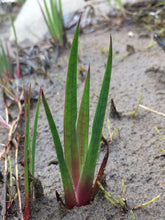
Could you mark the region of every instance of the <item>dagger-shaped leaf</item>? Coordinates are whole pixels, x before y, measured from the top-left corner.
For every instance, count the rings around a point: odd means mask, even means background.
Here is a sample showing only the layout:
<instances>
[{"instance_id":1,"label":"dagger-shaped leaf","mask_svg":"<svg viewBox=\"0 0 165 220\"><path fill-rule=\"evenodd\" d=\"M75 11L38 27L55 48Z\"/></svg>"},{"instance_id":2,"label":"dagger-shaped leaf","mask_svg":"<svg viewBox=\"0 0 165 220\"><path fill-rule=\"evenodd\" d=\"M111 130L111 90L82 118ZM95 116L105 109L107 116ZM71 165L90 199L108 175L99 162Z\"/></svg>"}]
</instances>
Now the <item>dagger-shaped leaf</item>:
<instances>
[{"instance_id":1,"label":"dagger-shaped leaf","mask_svg":"<svg viewBox=\"0 0 165 220\"><path fill-rule=\"evenodd\" d=\"M57 156L60 169L62 179L65 195L65 201L67 208L71 208L76 205L76 201L74 192L73 185L68 169L65 161L62 147L58 132L52 115L49 107L43 92L42 93L42 97L45 110L47 117L47 118L52 135L52 136L54 143Z\"/></svg>"},{"instance_id":2,"label":"dagger-shaped leaf","mask_svg":"<svg viewBox=\"0 0 165 220\"><path fill-rule=\"evenodd\" d=\"M81 169L81 171L85 160L88 148L88 142L89 124L89 99L90 81L90 66L89 66L87 75L84 88L83 94L80 107L78 121L77 128L78 142L80 158Z\"/></svg>"},{"instance_id":3,"label":"dagger-shaped leaf","mask_svg":"<svg viewBox=\"0 0 165 220\"><path fill-rule=\"evenodd\" d=\"M107 64L102 85L98 102L93 122L91 137L89 148L87 155L87 156L83 170L80 181L77 191L80 205L84 205L90 202L91 195L93 182L96 163L100 142L102 130L104 119L107 103L109 91L112 63L112 40L110 37L110 45Z\"/></svg>"},{"instance_id":4,"label":"dagger-shaped leaf","mask_svg":"<svg viewBox=\"0 0 165 220\"><path fill-rule=\"evenodd\" d=\"M79 23L78 23L74 36L71 49L68 67L67 79L66 81L65 100L64 121L64 143L65 157L66 163L70 171L71 172L75 187L76 187L79 180L80 172L80 162L78 149L77 142L76 128L77 112L77 69L78 49L78 45L79 27Z\"/></svg>"}]
</instances>

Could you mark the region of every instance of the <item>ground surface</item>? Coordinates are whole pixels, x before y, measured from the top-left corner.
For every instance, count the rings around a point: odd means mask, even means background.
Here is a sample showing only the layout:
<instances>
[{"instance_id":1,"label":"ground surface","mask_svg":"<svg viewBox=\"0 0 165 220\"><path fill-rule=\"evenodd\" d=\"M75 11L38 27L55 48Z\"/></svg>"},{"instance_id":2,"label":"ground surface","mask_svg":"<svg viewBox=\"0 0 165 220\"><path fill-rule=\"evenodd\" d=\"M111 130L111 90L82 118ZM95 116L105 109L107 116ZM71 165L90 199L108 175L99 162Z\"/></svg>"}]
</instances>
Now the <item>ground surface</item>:
<instances>
[{"instance_id":1,"label":"ground surface","mask_svg":"<svg viewBox=\"0 0 165 220\"><path fill-rule=\"evenodd\" d=\"M90 62L91 67L90 124L91 126L105 68L107 57L101 50L108 51L109 41L109 35L112 34L113 44L113 56L126 54L126 44L134 45L135 53L125 57L113 58L111 85L104 127L105 135L108 139L107 118L108 120L110 112L110 102L112 97L119 111L124 112L132 111L136 106L141 92L142 94L142 104L160 112L164 112L165 106L164 98L165 92L164 86L165 82L165 66L164 51L157 44L150 48L145 49L150 43L154 33L149 33L149 38L139 38L139 31L137 27L125 25L126 26L109 31L105 28L96 32L80 36L79 41L79 66L87 68ZM135 216L137 220L165 220L165 214L164 206L165 196L165 185L164 187L165 173L164 171L165 161L164 157L154 158L154 156L162 153L157 149L156 145L164 146L164 142L153 127L157 126L164 135L165 131L165 117L139 108L138 114L132 121L130 117L124 117L119 120L110 118L111 128L119 128L121 139L116 132L109 147L110 153L108 163L105 171L106 177L106 190L116 197L122 194L122 178L125 182L127 203L130 208L150 200L160 194L161 196L157 201L134 211ZM61 193L63 192L58 165L48 164L52 160L56 160L56 154L43 107L41 103L38 130L36 156L36 174L42 182L44 190L44 198L35 201L33 207L31 219L60 219L64 220L83 219L97 220L102 219L117 219L132 219L129 211L125 213L116 208L104 198L104 194L98 194L90 205L70 210L66 210L56 201L55 190ZM49 71L49 78L35 74L24 77L20 80L20 84L32 85L32 90L38 90L42 86L55 119L60 136L63 142L63 114L65 86L63 82L58 78L56 74L60 77L65 80L67 71L67 59L69 55L69 49L61 55L60 61L60 67L54 64ZM78 101L80 101L84 84L83 78L78 72ZM1 125L0 130L0 143L6 143L6 131ZM104 149L100 151L97 164L99 165L104 154ZM31 111L31 121L33 121L35 110L35 103ZM132 38L127 34L131 31L135 34ZM1 104L0 109L1 114L4 115L3 110L3 104ZM3 170L3 159L0 163L1 172ZM14 149L11 149L11 155L14 155ZM12 215L7 219L15 219ZM0 192L3 186L0 182ZM87 71L83 71L84 78Z\"/></svg>"}]
</instances>

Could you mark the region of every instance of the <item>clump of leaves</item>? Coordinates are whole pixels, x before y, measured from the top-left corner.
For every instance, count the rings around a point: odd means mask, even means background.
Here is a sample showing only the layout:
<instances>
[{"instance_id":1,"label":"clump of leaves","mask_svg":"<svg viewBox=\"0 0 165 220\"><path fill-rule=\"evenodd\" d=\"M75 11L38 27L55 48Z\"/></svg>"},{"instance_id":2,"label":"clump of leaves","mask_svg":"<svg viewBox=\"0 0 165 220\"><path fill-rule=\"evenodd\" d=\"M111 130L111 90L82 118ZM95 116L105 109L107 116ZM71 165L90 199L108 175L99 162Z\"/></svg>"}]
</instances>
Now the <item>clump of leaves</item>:
<instances>
[{"instance_id":1,"label":"clump of leaves","mask_svg":"<svg viewBox=\"0 0 165 220\"><path fill-rule=\"evenodd\" d=\"M63 16L61 0L50 0L50 10L46 1L47 0L44 0L44 5L45 13L40 3L39 4L44 19L50 33L53 40L53 42L56 46L58 43L62 46L64 46L66 42L66 37L64 27Z\"/></svg>"},{"instance_id":2,"label":"clump of leaves","mask_svg":"<svg viewBox=\"0 0 165 220\"><path fill-rule=\"evenodd\" d=\"M14 78L12 76L12 71L8 56L7 55L6 53L3 45L1 41L0 47L0 51L1 49L0 54L0 78L5 78L3 77L10 79Z\"/></svg>"},{"instance_id":3,"label":"clump of leaves","mask_svg":"<svg viewBox=\"0 0 165 220\"><path fill-rule=\"evenodd\" d=\"M26 94L25 97L25 115L26 121L25 136L25 140L24 159L24 166L25 184L25 220L29 219L30 213L30 208L29 203L33 198L33 188L34 184L33 183L34 179L35 167L35 154L36 140L37 128L39 111L40 99L40 93L39 96L37 104L35 117L34 121L33 132L32 143L31 145L30 138L30 130L29 126L30 116L30 102L31 92L31 88L29 88L28 99L26 102Z\"/></svg>"},{"instance_id":4,"label":"clump of leaves","mask_svg":"<svg viewBox=\"0 0 165 220\"><path fill-rule=\"evenodd\" d=\"M74 37L70 54L66 84L64 118L64 153L56 126L48 104L43 92L42 93L43 102L48 121L52 135L56 151L62 179L64 190L64 194L66 207L70 209L76 206L88 205L95 192L94 191L93 183L96 164L99 148L102 130L108 98L111 74L112 62L112 41L110 38L110 45L107 64L102 85L93 123L90 143L88 139L89 133L89 102L90 80L90 67L88 70L83 93L78 118L77 115L77 70L78 48L79 22L74 35ZM109 156L105 156L101 165L98 175L101 176L106 165ZM97 182L100 179L96 178Z\"/></svg>"},{"instance_id":5,"label":"clump of leaves","mask_svg":"<svg viewBox=\"0 0 165 220\"><path fill-rule=\"evenodd\" d=\"M20 69L19 65L18 48L16 33L15 28L13 21L12 22L12 26L15 38L17 50L16 63L16 72L15 74L13 73L12 64L10 58L10 57L9 51L6 43L6 51L5 50L3 45L1 41L0 43L0 78L2 82L2 79L6 81L6 80L8 81L14 79L15 75L17 78L20 78ZM6 52L7 51L7 54Z\"/></svg>"}]
</instances>

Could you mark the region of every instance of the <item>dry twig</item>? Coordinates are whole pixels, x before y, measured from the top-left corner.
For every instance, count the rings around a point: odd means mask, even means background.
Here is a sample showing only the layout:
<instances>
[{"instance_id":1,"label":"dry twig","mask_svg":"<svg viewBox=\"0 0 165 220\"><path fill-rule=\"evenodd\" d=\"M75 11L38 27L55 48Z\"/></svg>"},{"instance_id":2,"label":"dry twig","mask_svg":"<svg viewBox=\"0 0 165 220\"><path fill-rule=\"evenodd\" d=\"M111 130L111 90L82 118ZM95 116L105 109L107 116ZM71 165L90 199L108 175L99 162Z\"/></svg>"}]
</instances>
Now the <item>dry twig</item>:
<instances>
[{"instance_id":1,"label":"dry twig","mask_svg":"<svg viewBox=\"0 0 165 220\"><path fill-rule=\"evenodd\" d=\"M16 180L17 191L18 195L19 205L21 220L24 220L22 209L21 196L19 184L19 179L18 164L18 152L19 144L21 136L18 134L17 137L17 141L14 137L12 140L12 141L15 147L15 164Z\"/></svg>"},{"instance_id":2,"label":"dry twig","mask_svg":"<svg viewBox=\"0 0 165 220\"><path fill-rule=\"evenodd\" d=\"M139 104L139 108L140 107L144 109L157 114L165 117L165 114L161 112L155 111L157 110L154 110L143 105Z\"/></svg>"}]
</instances>

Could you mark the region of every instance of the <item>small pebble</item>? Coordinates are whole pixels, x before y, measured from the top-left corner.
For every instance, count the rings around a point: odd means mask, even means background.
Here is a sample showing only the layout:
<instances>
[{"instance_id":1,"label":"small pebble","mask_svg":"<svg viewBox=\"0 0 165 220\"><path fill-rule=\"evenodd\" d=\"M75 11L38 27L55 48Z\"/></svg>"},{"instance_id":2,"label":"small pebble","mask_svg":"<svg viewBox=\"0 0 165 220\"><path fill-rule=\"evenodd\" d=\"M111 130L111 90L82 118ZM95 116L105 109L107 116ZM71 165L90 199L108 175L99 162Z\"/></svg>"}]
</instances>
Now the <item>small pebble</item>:
<instances>
[{"instance_id":1,"label":"small pebble","mask_svg":"<svg viewBox=\"0 0 165 220\"><path fill-rule=\"evenodd\" d=\"M129 31L128 34L129 37L131 38L135 36L135 34L131 31Z\"/></svg>"}]
</instances>

